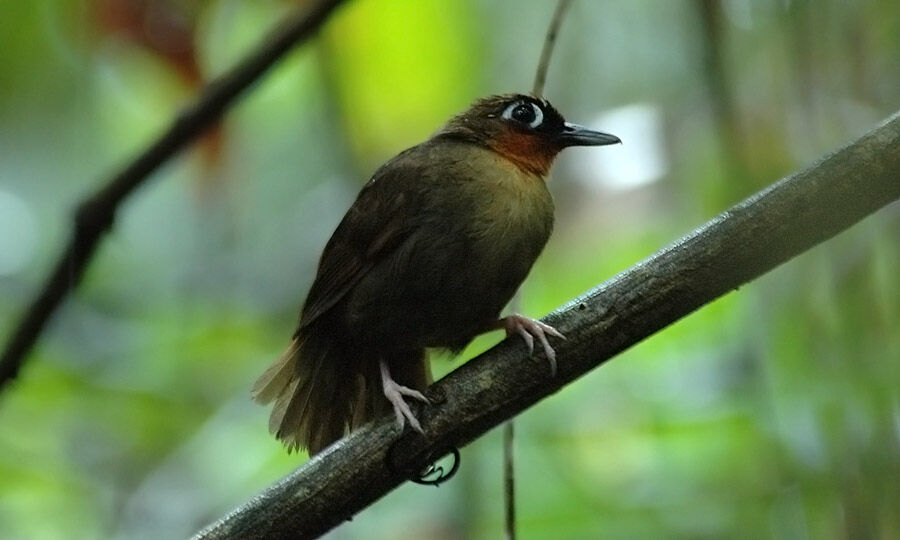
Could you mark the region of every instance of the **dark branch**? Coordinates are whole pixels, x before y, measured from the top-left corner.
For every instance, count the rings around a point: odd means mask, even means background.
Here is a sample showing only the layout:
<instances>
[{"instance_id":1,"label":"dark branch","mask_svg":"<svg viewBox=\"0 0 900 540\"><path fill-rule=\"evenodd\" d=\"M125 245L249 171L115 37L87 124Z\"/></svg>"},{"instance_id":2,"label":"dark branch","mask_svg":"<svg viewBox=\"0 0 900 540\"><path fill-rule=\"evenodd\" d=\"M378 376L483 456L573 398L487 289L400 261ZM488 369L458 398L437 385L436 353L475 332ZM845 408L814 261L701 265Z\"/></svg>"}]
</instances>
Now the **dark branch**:
<instances>
[{"instance_id":1,"label":"dark branch","mask_svg":"<svg viewBox=\"0 0 900 540\"><path fill-rule=\"evenodd\" d=\"M26 356L34 345L50 318L69 293L80 281L104 233L112 227L118 207L130 194L147 180L152 172L198 137L218 119L252 83L256 81L295 45L310 38L342 0L320 0L307 9L297 12L275 29L259 47L231 70L207 85L197 101L182 111L162 135L109 181L104 187L79 205L75 215L73 234L41 291L29 307L13 332L0 359L0 389L17 376Z\"/></svg>"},{"instance_id":2,"label":"dark branch","mask_svg":"<svg viewBox=\"0 0 900 540\"><path fill-rule=\"evenodd\" d=\"M555 343L559 361L557 377L550 377L545 359L528 357L519 341L504 342L430 386L427 395L435 405L418 412L426 437L408 431L398 438L392 419L386 418L346 437L197 536L202 539L313 538L333 528L402 483L404 478L389 471L418 471L435 449L462 446L617 354L686 315L830 237L900 197L900 113L870 133L806 169L784 179L730 209L687 236L550 314L546 319L569 338ZM385 463L390 450L393 466Z\"/></svg>"},{"instance_id":3,"label":"dark branch","mask_svg":"<svg viewBox=\"0 0 900 540\"><path fill-rule=\"evenodd\" d=\"M544 89L548 70L553 51L555 47L556 39L565 14L571 3L571 0L559 0L546 35L538 65L536 71L532 94L536 96L542 96Z\"/></svg>"}]
</instances>

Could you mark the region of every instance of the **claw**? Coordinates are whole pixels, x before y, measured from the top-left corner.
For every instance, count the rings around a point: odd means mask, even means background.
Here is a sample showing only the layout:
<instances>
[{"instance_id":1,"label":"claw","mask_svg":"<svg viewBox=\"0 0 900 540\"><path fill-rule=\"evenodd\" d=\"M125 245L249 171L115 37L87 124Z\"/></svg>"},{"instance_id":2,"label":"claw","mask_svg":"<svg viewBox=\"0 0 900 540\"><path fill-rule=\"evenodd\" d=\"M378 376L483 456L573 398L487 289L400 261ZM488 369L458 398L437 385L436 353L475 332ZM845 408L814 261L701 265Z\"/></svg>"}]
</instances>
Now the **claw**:
<instances>
[{"instance_id":1,"label":"claw","mask_svg":"<svg viewBox=\"0 0 900 540\"><path fill-rule=\"evenodd\" d=\"M553 327L544 323L518 314L513 314L498 321L498 327L505 329L508 337L515 333L523 338L529 350L529 354L532 354L534 349L534 337L538 339L550 365L552 375L555 376L557 369L556 355L546 336L547 334L562 339L566 338Z\"/></svg>"},{"instance_id":2,"label":"claw","mask_svg":"<svg viewBox=\"0 0 900 540\"><path fill-rule=\"evenodd\" d=\"M527 346L529 351L529 355L533 354L534 348L534 339L532 335L522 326L516 326L515 331L522 337L525 342ZM509 335L509 332L506 333Z\"/></svg>"},{"instance_id":3,"label":"claw","mask_svg":"<svg viewBox=\"0 0 900 540\"><path fill-rule=\"evenodd\" d=\"M398 428L402 430L406 422L416 431L424 435L423 429L404 398L406 396L430 405L430 401L420 392L397 383L391 378L388 367L385 361L381 359L380 368L384 394L393 407Z\"/></svg>"}]
</instances>

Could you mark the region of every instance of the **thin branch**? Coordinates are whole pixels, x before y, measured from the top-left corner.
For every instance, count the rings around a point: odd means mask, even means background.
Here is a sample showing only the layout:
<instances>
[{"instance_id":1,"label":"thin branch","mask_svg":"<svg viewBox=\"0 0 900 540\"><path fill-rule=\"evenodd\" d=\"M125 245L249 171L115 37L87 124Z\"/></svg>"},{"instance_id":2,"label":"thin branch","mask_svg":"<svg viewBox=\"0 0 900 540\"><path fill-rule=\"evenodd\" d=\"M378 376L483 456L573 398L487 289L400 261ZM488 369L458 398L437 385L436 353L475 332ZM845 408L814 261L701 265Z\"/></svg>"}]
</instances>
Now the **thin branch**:
<instances>
[{"instance_id":1,"label":"thin branch","mask_svg":"<svg viewBox=\"0 0 900 540\"><path fill-rule=\"evenodd\" d=\"M511 419L504 424L503 434L504 478L505 524L506 540L516 540L515 501L515 471L514 448L514 421Z\"/></svg>"},{"instance_id":2,"label":"thin branch","mask_svg":"<svg viewBox=\"0 0 900 540\"><path fill-rule=\"evenodd\" d=\"M196 102L182 111L163 134L118 173L113 176L105 186L79 205L75 214L72 236L40 292L31 304L12 333L0 359L0 389L16 377L30 351L53 314L81 279L104 233L112 227L117 209L132 192L144 183L157 168L187 146L215 122L251 84L255 82L294 46L310 38L342 0L319 0L306 9L294 13L273 31L261 45L231 70L207 85Z\"/></svg>"},{"instance_id":3,"label":"thin branch","mask_svg":"<svg viewBox=\"0 0 900 540\"><path fill-rule=\"evenodd\" d=\"M718 131L718 138L727 172L735 179L746 178L752 174L752 163L748 163L742 150L748 146L743 143L739 115L726 64L725 41L727 27L725 19L724 8L719 0L700 0L694 3L698 17L702 50L702 70L709 98L709 104L715 120L714 126Z\"/></svg>"},{"instance_id":4,"label":"thin branch","mask_svg":"<svg viewBox=\"0 0 900 540\"><path fill-rule=\"evenodd\" d=\"M514 420L511 419L505 423L503 433L503 468L505 531L507 540L516 540L515 481L514 450L515 431ZM559 0L545 38L536 72L532 93L536 96L542 96L552 53L555 48L556 39L564 17L571 3L571 0ZM521 290L519 290L511 301L512 311L519 311L518 307L521 302Z\"/></svg>"},{"instance_id":5,"label":"thin branch","mask_svg":"<svg viewBox=\"0 0 900 540\"><path fill-rule=\"evenodd\" d=\"M507 340L429 387L427 397L435 404L418 412L425 436L409 431L398 435L392 418L384 418L343 439L196 536L200 539L314 538L343 522L402 483L407 476L421 469L428 455L467 443L619 353L693 311L836 234L900 197L900 113L879 127L813 165L782 180L728 210L695 231L547 316L546 320L568 337L555 343L559 361L557 377L551 377L544 359L527 356L520 341Z\"/></svg>"},{"instance_id":6,"label":"thin branch","mask_svg":"<svg viewBox=\"0 0 900 540\"><path fill-rule=\"evenodd\" d=\"M506 540L516 540L517 536L516 532L515 511L516 504L515 497L515 466L514 457L515 435L515 419L511 418L504 424L502 452L503 464L503 476L504 530ZM509 303L508 309L513 312L521 312L521 305L522 289L520 288Z\"/></svg>"},{"instance_id":7,"label":"thin branch","mask_svg":"<svg viewBox=\"0 0 900 540\"><path fill-rule=\"evenodd\" d=\"M555 46L557 35L565 14L571 3L571 0L559 0L549 27L547 33L542 50L535 77L532 94L536 96L541 96L544 90L546 79L551 57Z\"/></svg>"}]
</instances>

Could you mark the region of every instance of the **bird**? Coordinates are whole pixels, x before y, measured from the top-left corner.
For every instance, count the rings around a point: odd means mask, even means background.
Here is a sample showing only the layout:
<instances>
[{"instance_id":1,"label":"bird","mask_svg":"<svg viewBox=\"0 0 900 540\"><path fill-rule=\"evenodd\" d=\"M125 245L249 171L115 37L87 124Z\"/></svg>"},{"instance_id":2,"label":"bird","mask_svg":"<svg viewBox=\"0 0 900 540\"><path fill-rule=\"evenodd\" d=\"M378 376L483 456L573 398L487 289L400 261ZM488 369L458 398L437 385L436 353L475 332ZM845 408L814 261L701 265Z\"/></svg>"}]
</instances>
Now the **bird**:
<instances>
[{"instance_id":1,"label":"bird","mask_svg":"<svg viewBox=\"0 0 900 540\"><path fill-rule=\"evenodd\" d=\"M558 152L570 146L595 146L621 143L618 137L570 123L544 98L525 94L501 94L479 99L418 145L406 149L382 165L365 184L325 246L288 349L255 381L250 396L261 404L273 403L268 429L290 451L306 449L311 457L369 421L393 411L398 427L424 432L409 402L430 403L423 393L432 380L426 353L431 348L459 353L475 336L492 330L505 329L507 336L521 336L531 353L537 340L555 375L556 357L548 338L565 339L552 326L516 313L500 318L501 312L526 277L551 235L555 207L545 182Z\"/></svg>"}]
</instances>

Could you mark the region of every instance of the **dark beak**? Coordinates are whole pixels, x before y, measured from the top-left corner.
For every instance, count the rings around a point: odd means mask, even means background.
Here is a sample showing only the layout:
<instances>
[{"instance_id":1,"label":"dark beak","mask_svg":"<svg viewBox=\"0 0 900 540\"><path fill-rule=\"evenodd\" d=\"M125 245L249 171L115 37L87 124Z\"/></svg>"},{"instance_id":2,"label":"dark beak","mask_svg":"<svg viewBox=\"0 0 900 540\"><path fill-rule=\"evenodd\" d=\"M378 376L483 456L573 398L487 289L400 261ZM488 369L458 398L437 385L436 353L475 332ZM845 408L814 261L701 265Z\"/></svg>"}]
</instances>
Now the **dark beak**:
<instances>
[{"instance_id":1,"label":"dark beak","mask_svg":"<svg viewBox=\"0 0 900 540\"><path fill-rule=\"evenodd\" d=\"M588 129L582 126L566 122L562 131L554 139L564 147L573 146L595 146L616 144L622 141L614 135Z\"/></svg>"}]
</instances>

